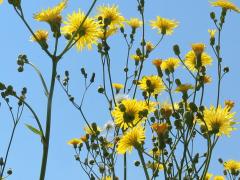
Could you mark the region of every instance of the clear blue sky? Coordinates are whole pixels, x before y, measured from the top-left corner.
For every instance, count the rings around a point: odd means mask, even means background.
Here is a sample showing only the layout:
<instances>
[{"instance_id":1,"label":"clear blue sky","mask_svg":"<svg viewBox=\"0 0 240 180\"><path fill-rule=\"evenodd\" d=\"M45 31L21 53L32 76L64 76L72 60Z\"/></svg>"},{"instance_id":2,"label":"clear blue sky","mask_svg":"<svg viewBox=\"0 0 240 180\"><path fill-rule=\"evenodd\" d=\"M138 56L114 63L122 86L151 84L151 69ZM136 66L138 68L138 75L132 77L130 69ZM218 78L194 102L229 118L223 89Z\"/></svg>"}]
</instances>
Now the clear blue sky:
<instances>
[{"instance_id":1,"label":"clear blue sky","mask_svg":"<svg viewBox=\"0 0 240 180\"><path fill-rule=\"evenodd\" d=\"M41 50L38 45L29 41L30 34L12 9L6 1L0 7L0 20L1 24L0 33L0 81L14 86L16 90L20 91L23 86L28 87L27 101L33 106L42 120L44 120L46 111L46 100L41 85L37 76L30 67L26 67L24 73L18 73L16 62L17 56L22 53L27 54L30 61L31 61L40 68L48 83L50 78L50 60ZM177 20L181 23L172 36L166 37L155 53L151 55L150 59L156 58L165 58L173 56L172 47L176 43L180 45L183 55L190 49L191 43L198 42L203 42L208 44L209 38L207 30L215 27L208 16L211 11L220 12L219 8L210 7L208 0L186 0L182 1L176 0L146 0L146 20L154 19L158 15L168 18ZM85 180L83 172L73 158L73 149L69 147L66 143L69 139L83 135L83 121L80 115L72 106L68 101L60 86L57 84L54 96L52 130L51 142L46 180L65 179L73 180L78 179ZM71 75L71 86L72 92L76 97L80 97L82 92L82 79L80 73L80 68L84 66L88 72L96 72L96 82L88 93L85 105L85 111L88 118L102 125L110 118L105 108L101 107L107 106L103 97L96 93L96 89L101 83L100 60L95 47L91 52L85 50L80 53L73 49L63 58L59 65L58 73L63 74L66 69L70 71ZM15 180L33 180L38 179L39 173L42 148L38 137L32 134L23 124L27 123L35 125L32 115L26 110L17 129L10 155L7 167L13 168L14 174L8 179ZM224 61L223 64L230 67L230 72L224 79L224 86L221 96L221 104L226 99L233 99L236 103L235 111L239 112L239 87L239 69L240 15L234 12L228 13L223 33L223 42L222 49ZM221 156L225 159L235 159L240 160L239 155L240 142L239 139L240 133L237 131L233 133L231 138L222 138L219 142L214 152L212 164L210 166L210 172L216 174L221 172L220 166L217 162L217 158ZM123 71L126 53L126 47L123 39L120 35L116 35L112 40L111 44L112 46L111 53L113 61L113 82L122 82L124 76ZM59 0L44 0L34 1L22 0L23 8L26 16L33 29L50 28L44 23L35 22L32 17L34 13L44 8L57 4ZM5 145L10 134L11 120L4 104L0 110L0 156L6 151ZM135 17L139 17L136 7L136 0L99 0L98 5L105 4L118 4L122 13L126 18ZM215 104L216 96L216 59L213 64L209 69L209 74L213 76L213 83L207 87L205 105ZM91 1L81 0L69 0L68 8L64 11L63 16L79 8L86 11L90 5ZM133 161L137 158L134 155L129 161L129 179L143 179L143 173L142 169L133 168ZM155 30L147 29L147 39L155 42L159 37ZM155 74L155 69L152 67L150 60L146 64L143 74L147 75ZM120 178L122 174L122 163L117 167ZM167 100L167 96L163 94L160 100ZM208 47L207 52L213 56L212 50ZM183 78L184 69L178 74ZM61 48L65 44L65 40L62 39ZM240 6L239 2L236 0L234 2ZM189 78L181 80L187 82ZM93 11L92 16L96 13Z\"/></svg>"}]
</instances>

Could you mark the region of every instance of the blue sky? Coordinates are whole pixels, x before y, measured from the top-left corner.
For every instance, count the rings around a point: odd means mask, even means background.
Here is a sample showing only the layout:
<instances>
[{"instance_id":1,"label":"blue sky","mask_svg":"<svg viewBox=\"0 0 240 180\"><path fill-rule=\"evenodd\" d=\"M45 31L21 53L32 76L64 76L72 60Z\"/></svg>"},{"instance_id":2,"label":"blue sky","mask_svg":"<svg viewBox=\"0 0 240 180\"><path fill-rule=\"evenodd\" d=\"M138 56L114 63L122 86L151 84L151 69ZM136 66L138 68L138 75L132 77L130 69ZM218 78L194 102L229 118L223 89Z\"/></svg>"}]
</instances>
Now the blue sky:
<instances>
[{"instance_id":1,"label":"blue sky","mask_svg":"<svg viewBox=\"0 0 240 180\"><path fill-rule=\"evenodd\" d=\"M20 91L23 86L28 87L27 100L33 107L44 122L46 107L46 98L38 78L31 68L26 67L24 73L17 73L16 59L19 54L27 54L29 60L39 67L49 84L51 67L50 60L41 50L38 45L29 41L30 34L12 9L6 1L0 7L0 19L1 23L0 34L0 81L14 86L16 90ZM146 0L146 21L154 19L158 15L179 21L180 25L175 31L172 36L166 37L146 63L143 73L145 75L155 74L155 70L150 61L155 58L166 58L174 56L172 49L173 44L179 44L183 55L189 50L192 43L201 42L208 44L209 40L209 36L207 30L215 27L209 18L209 14L212 10L219 14L220 9L211 7L207 0L198 1L188 0L181 1L175 0ZM82 128L84 124L80 114L72 107L59 85L57 83L54 96L52 130L51 142L46 180L61 179L84 179L83 172L73 158L73 150L65 143L70 139L84 134ZM83 80L80 73L80 68L84 66L89 74L96 71L96 81L89 91L85 102L84 109L89 120L94 121L101 125L109 120L107 109L107 105L102 96L96 93L97 88L101 83L100 60L95 48L91 51L77 52L75 48L66 55L59 64L58 73L63 75L66 69L70 71L71 77L71 90L78 100L81 97L82 91ZM23 124L27 123L35 125L33 118L29 111L25 110L21 121L16 132L8 163L8 167L13 168L14 174L8 179L15 180L30 180L37 179L39 175L40 164L42 149L39 138L31 133ZM221 104L226 99L233 99L236 103L235 111L239 112L239 63L239 57L240 27L239 14L230 11L227 16L222 39L223 66L230 66L230 72L224 79L221 97ZM216 174L221 173L221 168L217 161L218 156L226 159L235 159L240 160L238 150L240 146L239 135L239 130L233 133L231 138L223 137L219 142L214 152L212 164L210 166L210 172ZM123 71L126 53L126 45L120 34L112 38L111 43L111 52L113 68L113 82L123 82ZM34 13L46 7L55 5L59 1L55 0L47 0L31 1L23 0L22 4L26 16L33 29L49 29L48 25L34 21L32 17ZM10 134L11 122L10 116L5 105L2 105L0 112L0 156L6 151L5 145ZM97 5L108 4L118 4L121 12L126 18L135 17L139 17L136 7L136 0L99 0ZM213 82L206 91L205 105L215 104L216 98L216 59L208 71L213 77ZM68 8L64 11L63 16L65 18L67 14L79 8L86 12L92 1L78 0L69 0ZM137 156L132 156L128 162L130 168L129 179L143 179L143 173L142 169L137 169L133 167L133 162ZM156 31L147 27L146 39L155 42L160 38ZM183 76L187 73L181 68L179 75L182 79L182 81L189 82L190 78ZM120 177L122 173L122 166L121 161L118 166ZM161 100L168 100L167 94L162 94ZM65 41L63 37L59 47L64 47ZM214 57L212 52L208 45L207 52ZM233 1L240 6L239 1ZM96 9L90 14L94 15ZM49 44L53 44L50 39ZM236 118L240 117L237 113Z\"/></svg>"}]
</instances>

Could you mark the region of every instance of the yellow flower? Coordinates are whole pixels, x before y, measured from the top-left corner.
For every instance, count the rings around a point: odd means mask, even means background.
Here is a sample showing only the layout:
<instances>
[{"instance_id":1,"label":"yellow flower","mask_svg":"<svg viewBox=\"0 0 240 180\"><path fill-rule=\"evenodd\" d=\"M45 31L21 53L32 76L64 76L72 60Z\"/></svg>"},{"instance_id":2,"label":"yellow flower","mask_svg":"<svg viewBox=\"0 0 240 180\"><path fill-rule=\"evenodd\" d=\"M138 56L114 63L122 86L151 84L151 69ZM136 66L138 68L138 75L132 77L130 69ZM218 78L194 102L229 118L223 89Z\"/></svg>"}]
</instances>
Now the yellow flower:
<instances>
[{"instance_id":1,"label":"yellow flower","mask_svg":"<svg viewBox=\"0 0 240 180\"><path fill-rule=\"evenodd\" d=\"M214 176L213 180L225 180L224 176Z\"/></svg>"},{"instance_id":2,"label":"yellow flower","mask_svg":"<svg viewBox=\"0 0 240 180\"><path fill-rule=\"evenodd\" d=\"M227 100L223 103L225 103L225 106L229 108L229 111L234 107L235 103L234 102L230 100Z\"/></svg>"},{"instance_id":3,"label":"yellow flower","mask_svg":"<svg viewBox=\"0 0 240 180\"><path fill-rule=\"evenodd\" d=\"M207 84L212 82L212 80L211 76L205 75L204 78L203 82L206 84Z\"/></svg>"},{"instance_id":4,"label":"yellow flower","mask_svg":"<svg viewBox=\"0 0 240 180\"><path fill-rule=\"evenodd\" d=\"M185 93L189 90L194 88L193 87L191 84L182 84L178 86L175 90L176 92L180 92Z\"/></svg>"},{"instance_id":5,"label":"yellow flower","mask_svg":"<svg viewBox=\"0 0 240 180\"><path fill-rule=\"evenodd\" d=\"M112 180L111 176L107 176L104 178L103 176L102 180Z\"/></svg>"},{"instance_id":6,"label":"yellow flower","mask_svg":"<svg viewBox=\"0 0 240 180\"><path fill-rule=\"evenodd\" d=\"M63 28L61 29L64 35L72 35L80 28L79 34L75 37L75 40L77 40L76 46L78 50L82 50L86 45L88 49L91 49L93 44L96 44L100 33L101 33L101 30L98 23L92 18L88 17L82 25L82 23L85 17L85 13L79 10L78 12L73 12L73 13L68 15L67 17L67 21L64 21L65 26L61 27Z\"/></svg>"},{"instance_id":7,"label":"yellow flower","mask_svg":"<svg viewBox=\"0 0 240 180\"><path fill-rule=\"evenodd\" d=\"M213 106L211 106L208 110L207 107L204 111L204 121L206 122L199 121L201 125L206 126L207 126L207 130L210 131L218 136L220 136L225 135L230 136L231 131L235 130L236 129L232 126L236 124L236 122L234 122L234 117L235 113L230 112L228 107L226 105L223 109L220 105L217 109Z\"/></svg>"},{"instance_id":8,"label":"yellow flower","mask_svg":"<svg viewBox=\"0 0 240 180\"><path fill-rule=\"evenodd\" d=\"M48 38L48 31L42 30L38 30L34 33L35 35L37 39L35 39L35 37L31 36L31 41L36 42L37 40L41 42L46 42Z\"/></svg>"},{"instance_id":9,"label":"yellow flower","mask_svg":"<svg viewBox=\"0 0 240 180\"><path fill-rule=\"evenodd\" d=\"M185 57L185 63L188 68L192 71L195 72L193 71L197 71L196 67L197 59L196 55L193 50L192 50L188 52ZM205 67L206 66L211 64L212 63L212 59L209 55L204 52L201 55L201 65Z\"/></svg>"},{"instance_id":10,"label":"yellow flower","mask_svg":"<svg viewBox=\"0 0 240 180\"><path fill-rule=\"evenodd\" d=\"M208 30L210 37L211 38L215 38L216 29L210 29Z\"/></svg>"},{"instance_id":11,"label":"yellow flower","mask_svg":"<svg viewBox=\"0 0 240 180\"><path fill-rule=\"evenodd\" d=\"M115 107L115 108L112 112L112 116L113 116L115 120L115 124L124 130L128 128L129 127L133 127L137 124L143 120L147 119L145 118L140 116L139 112L140 112L147 108L146 107L141 105L143 104L139 102L136 100L130 99L126 99L120 102L122 103Z\"/></svg>"},{"instance_id":12,"label":"yellow flower","mask_svg":"<svg viewBox=\"0 0 240 180\"><path fill-rule=\"evenodd\" d=\"M159 76L153 75L151 76L145 76L139 81L139 85L140 89L147 92L148 96L150 95L154 96L157 95L162 92L165 88L164 84L162 80Z\"/></svg>"},{"instance_id":13,"label":"yellow flower","mask_svg":"<svg viewBox=\"0 0 240 180\"><path fill-rule=\"evenodd\" d=\"M159 149L156 150L158 151L154 151L152 150L148 153L151 155L157 158L158 157L162 154L163 151Z\"/></svg>"},{"instance_id":14,"label":"yellow flower","mask_svg":"<svg viewBox=\"0 0 240 180\"><path fill-rule=\"evenodd\" d=\"M210 2L212 6L220 7L225 9L228 10L232 10L239 13L240 11L240 10L236 5L231 2L227 0L217 0L214 2Z\"/></svg>"},{"instance_id":15,"label":"yellow flower","mask_svg":"<svg viewBox=\"0 0 240 180\"><path fill-rule=\"evenodd\" d=\"M117 83L113 83L112 85L114 89L115 88L116 89L116 93L120 93L119 92L123 87L124 89L124 85L122 84Z\"/></svg>"},{"instance_id":16,"label":"yellow flower","mask_svg":"<svg viewBox=\"0 0 240 180\"><path fill-rule=\"evenodd\" d=\"M154 64L156 68L160 68L163 61L162 59L154 59L152 62L153 66Z\"/></svg>"},{"instance_id":17,"label":"yellow flower","mask_svg":"<svg viewBox=\"0 0 240 180\"><path fill-rule=\"evenodd\" d=\"M152 51L154 49L154 45L149 41L147 42L146 43L146 50L148 53Z\"/></svg>"},{"instance_id":18,"label":"yellow flower","mask_svg":"<svg viewBox=\"0 0 240 180\"><path fill-rule=\"evenodd\" d=\"M3 2L3 0L0 0L0 4L4 3Z\"/></svg>"},{"instance_id":19,"label":"yellow flower","mask_svg":"<svg viewBox=\"0 0 240 180\"><path fill-rule=\"evenodd\" d=\"M214 174L208 173L207 173L204 179L205 180L210 180L213 175Z\"/></svg>"},{"instance_id":20,"label":"yellow flower","mask_svg":"<svg viewBox=\"0 0 240 180\"><path fill-rule=\"evenodd\" d=\"M146 167L155 171L156 170L163 170L164 168L162 164L154 162L155 163L149 162L146 164Z\"/></svg>"},{"instance_id":21,"label":"yellow flower","mask_svg":"<svg viewBox=\"0 0 240 180\"><path fill-rule=\"evenodd\" d=\"M140 61L141 59L138 55L134 54L130 56L132 57L131 58L136 61Z\"/></svg>"},{"instance_id":22,"label":"yellow flower","mask_svg":"<svg viewBox=\"0 0 240 180\"><path fill-rule=\"evenodd\" d=\"M101 33L97 36L101 39L107 38L106 39L111 36L115 34L117 32L118 28L116 27L110 26L112 27L109 27L106 31L105 33L103 29L101 29Z\"/></svg>"},{"instance_id":23,"label":"yellow flower","mask_svg":"<svg viewBox=\"0 0 240 180\"><path fill-rule=\"evenodd\" d=\"M124 154L128 151L129 152L131 152L134 146L134 148L139 148L140 145L144 142L145 138L145 131L142 126L137 126L125 133L118 143L117 152L120 154Z\"/></svg>"},{"instance_id":24,"label":"yellow flower","mask_svg":"<svg viewBox=\"0 0 240 180\"><path fill-rule=\"evenodd\" d=\"M155 111L156 107L158 104L159 103L150 101L148 103L145 101L139 101L140 106L142 106L142 108L148 110L148 114L153 113Z\"/></svg>"},{"instance_id":25,"label":"yellow flower","mask_svg":"<svg viewBox=\"0 0 240 180\"><path fill-rule=\"evenodd\" d=\"M106 6L102 6L98 7L98 16L97 14L98 20L100 16L103 20L105 19L109 21L109 24L110 26L119 27L123 26L123 23L125 19L124 18L120 13L118 7L115 5L109 6L110 5Z\"/></svg>"},{"instance_id":26,"label":"yellow flower","mask_svg":"<svg viewBox=\"0 0 240 180\"><path fill-rule=\"evenodd\" d=\"M240 170L240 162L234 160L231 160L224 162L224 169L230 171L232 173L236 173L236 171Z\"/></svg>"},{"instance_id":27,"label":"yellow flower","mask_svg":"<svg viewBox=\"0 0 240 180\"><path fill-rule=\"evenodd\" d=\"M160 110L163 117L168 118L172 115L173 111L173 109L172 104L170 104L166 102L165 102L161 104L161 109ZM177 110L179 109L179 105L176 103L174 103L174 109Z\"/></svg>"},{"instance_id":28,"label":"yellow flower","mask_svg":"<svg viewBox=\"0 0 240 180\"><path fill-rule=\"evenodd\" d=\"M197 57L197 55L201 55L204 51L205 49L205 45L202 43L195 43L193 44L192 45L192 49L196 55Z\"/></svg>"},{"instance_id":29,"label":"yellow flower","mask_svg":"<svg viewBox=\"0 0 240 180\"><path fill-rule=\"evenodd\" d=\"M166 60L162 62L161 67L162 70L166 70L166 69L170 71L171 72L173 72L175 68L176 69L178 67L180 62L179 59L175 58L170 58L166 59Z\"/></svg>"},{"instance_id":30,"label":"yellow flower","mask_svg":"<svg viewBox=\"0 0 240 180\"><path fill-rule=\"evenodd\" d=\"M45 10L42 10L42 11L35 14L34 15L34 19L38 21L41 21L46 22L50 24L55 23L60 23L62 19L61 13L66 6L68 1L67 0L63 0L63 1L59 3L59 4L52 8L49 8Z\"/></svg>"},{"instance_id":31,"label":"yellow flower","mask_svg":"<svg viewBox=\"0 0 240 180\"><path fill-rule=\"evenodd\" d=\"M134 29L136 29L142 26L143 22L142 24L142 21L137 18L132 18L129 20L125 22Z\"/></svg>"},{"instance_id":32,"label":"yellow flower","mask_svg":"<svg viewBox=\"0 0 240 180\"><path fill-rule=\"evenodd\" d=\"M80 144L82 144L82 140L77 138L74 138L68 141L69 146L70 145L73 145L74 149L75 148Z\"/></svg>"},{"instance_id":33,"label":"yellow flower","mask_svg":"<svg viewBox=\"0 0 240 180\"><path fill-rule=\"evenodd\" d=\"M102 131L100 127L97 126L97 131L94 131L92 127L90 128L87 126L85 126L84 129L85 133L91 135L98 133L96 132L101 132Z\"/></svg>"},{"instance_id":34,"label":"yellow flower","mask_svg":"<svg viewBox=\"0 0 240 180\"><path fill-rule=\"evenodd\" d=\"M173 20L166 19L159 16L158 15L156 20L154 20L150 21L150 24L153 29L157 29L161 35L162 34L165 35L165 34L170 35L172 34L174 29L179 26L178 25L179 23L177 21Z\"/></svg>"},{"instance_id":35,"label":"yellow flower","mask_svg":"<svg viewBox=\"0 0 240 180\"><path fill-rule=\"evenodd\" d=\"M166 123L155 123L151 126L154 132L155 131L158 135L159 136L163 136L167 133L169 129L169 125Z\"/></svg>"}]
</instances>

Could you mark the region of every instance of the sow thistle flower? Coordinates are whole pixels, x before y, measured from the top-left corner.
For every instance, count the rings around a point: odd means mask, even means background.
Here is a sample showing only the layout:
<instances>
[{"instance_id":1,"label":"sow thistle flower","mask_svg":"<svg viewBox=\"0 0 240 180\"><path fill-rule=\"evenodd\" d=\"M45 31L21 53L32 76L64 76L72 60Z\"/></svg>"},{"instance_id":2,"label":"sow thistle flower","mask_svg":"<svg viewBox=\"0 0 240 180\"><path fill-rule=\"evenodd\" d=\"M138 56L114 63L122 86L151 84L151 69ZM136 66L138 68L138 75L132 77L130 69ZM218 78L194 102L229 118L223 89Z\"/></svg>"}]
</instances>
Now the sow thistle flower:
<instances>
[{"instance_id":1,"label":"sow thistle flower","mask_svg":"<svg viewBox=\"0 0 240 180\"><path fill-rule=\"evenodd\" d=\"M225 180L224 176L220 176L216 175L218 176L214 176L213 180Z\"/></svg>"},{"instance_id":2,"label":"sow thistle flower","mask_svg":"<svg viewBox=\"0 0 240 180\"><path fill-rule=\"evenodd\" d=\"M202 47L203 49L202 45L201 48L199 45L199 48L193 48L195 49L190 51L186 54L185 59L185 63L186 65L189 69L190 70L194 72L197 71L197 57L196 52L198 53L203 50ZM200 62L201 66L207 67L205 66L210 65L211 65L212 61L212 59L207 53L203 52L200 55Z\"/></svg>"},{"instance_id":3,"label":"sow thistle flower","mask_svg":"<svg viewBox=\"0 0 240 180\"><path fill-rule=\"evenodd\" d=\"M119 11L118 6L114 5L110 6L109 5L107 6L100 6L97 8L98 12L97 17L99 19L101 19L106 22L107 21L109 26L118 27L118 28L123 26L125 24L123 24L125 20L125 19L121 14Z\"/></svg>"},{"instance_id":4,"label":"sow thistle flower","mask_svg":"<svg viewBox=\"0 0 240 180\"><path fill-rule=\"evenodd\" d=\"M157 29L159 33L164 35L167 34L165 35L170 35L172 34L174 29L179 26L178 25L179 23L177 21L164 18L163 18L159 16L158 15L156 20L154 20L150 21L150 24L153 29Z\"/></svg>"},{"instance_id":5,"label":"sow thistle flower","mask_svg":"<svg viewBox=\"0 0 240 180\"><path fill-rule=\"evenodd\" d=\"M160 110L161 114L164 118L168 118L172 115L173 111L173 109L172 104L167 103L169 102L165 102L160 105L161 109ZM178 110L179 109L179 105L177 103L173 103L175 104L173 105L175 110Z\"/></svg>"},{"instance_id":6,"label":"sow thistle flower","mask_svg":"<svg viewBox=\"0 0 240 180\"><path fill-rule=\"evenodd\" d=\"M124 85L122 84L117 83L113 83L112 85L114 89L115 87L116 93L117 94L118 94L120 90L124 88Z\"/></svg>"},{"instance_id":7,"label":"sow thistle flower","mask_svg":"<svg viewBox=\"0 0 240 180\"><path fill-rule=\"evenodd\" d=\"M62 18L61 13L66 6L68 1L67 0L63 0L63 1L59 3L59 4L52 8L50 8L43 10L42 11L35 14L34 13L34 18L35 20L49 23L51 25L57 23L61 23Z\"/></svg>"},{"instance_id":8,"label":"sow thistle flower","mask_svg":"<svg viewBox=\"0 0 240 180\"><path fill-rule=\"evenodd\" d=\"M227 0L216 0L218 1L211 2L211 4L212 6L219 7L223 8L227 10L232 10L239 13L240 11L240 10L236 5L231 2Z\"/></svg>"},{"instance_id":9,"label":"sow thistle flower","mask_svg":"<svg viewBox=\"0 0 240 180\"><path fill-rule=\"evenodd\" d=\"M231 160L224 162L223 166L224 164L224 169L230 171L230 173L234 174L237 173L238 170L239 172L240 168L240 162L234 160Z\"/></svg>"},{"instance_id":10,"label":"sow thistle flower","mask_svg":"<svg viewBox=\"0 0 240 180\"><path fill-rule=\"evenodd\" d=\"M133 147L137 149L139 149L144 142L145 138L145 131L142 126L137 126L132 129L131 129L125 133L118 143L117 152L120 154L125 154L127 151L130 152L132 151Z\"/></svg>"},{"instance_id":11,"label":"sow thistle flower","mask_svg":"<svg viewBox=\"0 0 240 180\"><path fill-rule=\"evenodd\" d=\"M100 180L112 180L111 176L105 176L107 177L104 177Z\"/></svg>"},{"instance_id":12,"label":"sow thistle flower","mask_svg":"<svg viewBox=\"0 0 240 180\"><path fill-rule=\"evenodd\" d=\"M216 30L217 29L209 29L208 32L210 36L210 38L215 38Z\"/></svg>"},{"instance_id":13,"label":"sow thistle flower","mask_svg":"<svg viewBox=\"0 0 240 180\"><path fill-rule=\"evenodd\" d=\"M235 128L233 127L236 123L234 118L235 113L229 111L229 107L225 106L223 109L220 105L217 109L213 106L212 106L208 109L206 108L203 113L204 117L204 121L203 123L200 119L200 124L204 127L209 131L219 136L225 135L230 136L231 131L235 130Z\"/></svg>"},{"instance_id":14,"label":"sow thistle flower","mask_svg":"<svg viewBox=\"0 0 240 180\"><path fill-rule=\"evenodd\" d=\"M96 130L94 130L92 126L91 128L87 126L85 126L84 129L85 133L89 135L94 135L98 132L101 132L102 130L98 125L96 128Z\"/></svg>"},{"instance_id":15,"label":"sow thistle flower","mask_svg":"<svg viewBox=\"0 0 240 180\"><path fill-rule=\"evenodd\" d=\"M189 90L194 89L194 87L190 84L182 84L178 86L175 90L175 92L180 92L185 93Z\"/></svg>"},{"instance_id":16,"label":"sow thistle flower","mask_svg":"<svg viewBox=\"0 0 240 180\"><path fill-rule=\"evenodd\" d=\"M153 96L157 95L162 92L165 88L164 84L162 80L159 76L155 75L151 75L153 76L143 76L143 78L138 82L139 84L140 89L146 92L148 96L152 95Z\"/></svg>"},{"instance_id":17,"label":"sow thistle flower","mask_svg":"<svg viewBox=\"0 0 240 180\"><path fill-rule=\"evenodd\" d=\"M166 123L155 123L151 126L154 132L155 131L156 132L158 136L162 137L167 133L169 129L169 125Z\"/></svg>"},{"instance_id":18,"label":"sow thistle flower","mask_svg":"<svg viewBox=\"0 0 240 180\"><path fill-rule=\"evenodd\" d=\"M203 80L204 84L207 84L212 82L212 80L211 76L205 75Z\"/></svg>"},{"instance_id":19,"label":"sow thistle flower","mask_svg":"<svg viewBox=\"0 0 240 180\"><path fill-rule=\"evenodd\" d=\"M42 44L46 46L47 46L46 42L48 38L48 31L44 30L38 30L34 33L36 37L36 38L33 36L31 36L30 40L33 42L37 42L38 41Z\"/></svg>"},{"instance_id":20,"label":"sow thistle flower","mask_svg":"<svg viewBox=\"0 0 240 180\"><path fill-rule=\"evenodd\" d=\"M142 103L136 100L132 99L125 99L117 106L115 108L112 112L112 116L114 117L115 123L118 126L124 130L130 127L134 127L135 126L142 121L146 119L146 117L143 117L140 113L147 109L147 107L143 106L142 107Z\"/></svg>"},{"instance_id":21,"label":"sow thistle flower","mask_svg":"<svg viewBox=\"0 0 240 180\"><path fill-rule=\"evenodd\" d=\"M82 50L85 46L86 47L89 49L91 49L93 44L97 44L98 37L101 32L99 24L92 18L88 17L87 18L83 23L84 18L85 20L85 13L79 10L78 12L73 12L73 13L68 15L67 17L67 21L62 22L66 25L61 28L61 29L64 35L69 35L71 36L80 28L79 34L75 37L76 42L76 46L78 50Z\"/></svg>"},{"instance_id":22,"label":"sow thistle flower","mask_svg":"<svg viewBox=\"0 0 240 180\"><path fill-rule=\"evenodd\" d=\"M146 165L147 168L154 170L154 171L159 170L159 171L164 169L163 165L159 163L153 162L155 163L151 162L148 162Z\"/></svg>"},{"instance_id":23,"label":"sow thistle flower","mask_svg":"<svg viewBox=\"0 0 240 180\"><path fill-rule=\"evenodd\" d=\"M214 174L208 173L207 173L204 179L205 180L210 180L213 175Z\"/></svg>"},{"instance_id":24,"label":"sow thistle flower","mask_svg":"<svg viewBox=\"0 0 240 180\"><path fill-rule=\"evenodd\" d=\"M4 3L3 2L3 0L0 0L0 4Z\"/></svg>"},{"instance_id":25,"label":"sow thistle flower","mask_svg":"<svg viewBox=\"0 0 240 180\"><path fill-rule=\"evenodd\" d=\"M129 18L131 19L126 21L126 22L132 29L136 29L142 26L143 22L142 24L142 21L137 18Z\"/></svg>"},{"instance_id":26,"label":"sow thistle flower","mask_svg":"<svg viewBox=\"0 0 240 180\"><path fill-rule=\"evenodd\" d=\"M234 107L235 103L234 102L230 100L227 100L224 102L225 106L229 108L229 111Z\"/></svg>"},{"instance_id":27,"label":"sow thistle flower","mask_svg":"<svg viewBox=\"0 0 240 180\"><path fill-rule=\"evenodd\" d=\"M161 63L161 69L163 70L167 70L171 72L172 72L178 67L180 62L179 59L175 58L169 58L165 60Z\"/></svg>"},{"instance_id":28,"label":"sow thistle flower","mask_svg":"<svg viewBox=\"0 0 240 180\"><path fill-rule=\"evenodd\" d=\"M77 138L74 138L70 140L69 139L68 144L71 145L75 148L78 148L76 147L84 142L82 140Z\"/></svg>"}]
</instances>

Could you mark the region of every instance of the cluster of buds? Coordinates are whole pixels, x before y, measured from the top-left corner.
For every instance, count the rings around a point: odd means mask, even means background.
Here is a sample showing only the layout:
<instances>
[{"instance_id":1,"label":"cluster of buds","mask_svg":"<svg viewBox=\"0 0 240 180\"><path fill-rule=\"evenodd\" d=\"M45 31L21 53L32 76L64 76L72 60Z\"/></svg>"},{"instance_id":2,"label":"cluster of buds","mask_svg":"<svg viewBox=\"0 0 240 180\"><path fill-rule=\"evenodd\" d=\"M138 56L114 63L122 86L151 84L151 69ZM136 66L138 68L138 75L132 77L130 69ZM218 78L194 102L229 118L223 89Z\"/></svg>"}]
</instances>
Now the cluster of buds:
<instances>
[{"instance_id":1,"label":"cluster of buds","mask_svg":"<svg viewBox=\"0 0 240 180\"><path fill-rule=\"evenodd\" d=\"M27 56L24 54L20 54L22 55L19 55L17 60L18 68L18 72L23 72L24 70L24 64L29 62Z\"/></svg>"}]
</instances>

